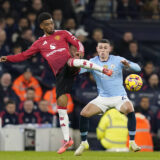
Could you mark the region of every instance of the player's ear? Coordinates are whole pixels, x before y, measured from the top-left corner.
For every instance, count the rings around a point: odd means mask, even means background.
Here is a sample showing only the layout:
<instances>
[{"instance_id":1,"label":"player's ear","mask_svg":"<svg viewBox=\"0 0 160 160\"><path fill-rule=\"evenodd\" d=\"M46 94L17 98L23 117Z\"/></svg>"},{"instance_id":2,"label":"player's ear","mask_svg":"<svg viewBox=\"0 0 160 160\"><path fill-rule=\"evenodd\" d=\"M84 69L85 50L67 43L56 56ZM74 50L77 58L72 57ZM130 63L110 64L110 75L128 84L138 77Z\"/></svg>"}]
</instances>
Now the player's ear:
<instances>
[{"instance_id":1,"label":"player's ear","mask_svg":"<svg viewBox=\"0 0 160 160\"><path fill-rule=\"evenodd\" d=\"M97 45L96 50L98 53L98 47Z\"/></svg>"},{"instance_id":2,"label":"player's ear","mask_svg":"<svg viewBox=\"0 0 160 160\"><path fill-rule=\"evenodd\" d=\"M42 24L41 22L40 27L43 31L43 23Z\"/></svg>"},{"instance_id":3,"label":"player's ear","mask_svg":"<svg viewBox=\"0 0 160 160\"><path fill-rule=\"evenodd\" d=\"M113 51L112 50L112 46L110 44L109 46L109 52Z\"/></svg>"}]
</instances>

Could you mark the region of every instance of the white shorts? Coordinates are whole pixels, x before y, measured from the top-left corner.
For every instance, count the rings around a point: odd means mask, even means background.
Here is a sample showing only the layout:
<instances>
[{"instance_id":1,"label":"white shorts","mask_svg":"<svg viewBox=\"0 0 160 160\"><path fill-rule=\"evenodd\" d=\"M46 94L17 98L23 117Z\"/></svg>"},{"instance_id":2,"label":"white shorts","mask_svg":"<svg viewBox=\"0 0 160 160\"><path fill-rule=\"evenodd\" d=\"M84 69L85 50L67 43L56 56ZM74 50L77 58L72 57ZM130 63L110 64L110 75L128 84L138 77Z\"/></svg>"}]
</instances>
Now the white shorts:
<instances>
[{"instance_id":1,"label":"white shorts","mask_svg":"<svg viewBox=\"0 0 160 160\"><path fill-rule=\"evenodd\" d=\"M100 108L103 112L107 112L105 111L107 110L114 107L115 108L119 111L120 111L121 106L127 101L131 102L130 101L127 96L123 96L109 97L103 97L99 96L97 97L88 103L94 104Z\"/></svg>"}]
</instances>

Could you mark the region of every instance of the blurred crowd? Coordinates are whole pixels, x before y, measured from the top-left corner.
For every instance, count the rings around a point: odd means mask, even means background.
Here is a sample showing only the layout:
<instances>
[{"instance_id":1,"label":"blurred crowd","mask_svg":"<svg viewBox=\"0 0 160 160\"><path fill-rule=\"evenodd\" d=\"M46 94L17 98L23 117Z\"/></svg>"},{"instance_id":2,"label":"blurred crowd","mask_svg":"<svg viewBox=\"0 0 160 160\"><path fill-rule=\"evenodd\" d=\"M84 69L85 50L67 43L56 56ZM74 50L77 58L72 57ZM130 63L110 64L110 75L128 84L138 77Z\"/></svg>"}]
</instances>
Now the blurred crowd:
<instances>
[{"instance_id":1,"label":"blurred crowd","mask_svg":"<svg viewBox=\"0 0 160 160\"><path fill-rule=\"evenodd\" d=\"M89 2L90 3L88 7L89 9L89 13L94 17L100 19L128 19L126 20L139 19L147 20L151 19L155 20L159 20L160 16L160 9L159 0L94 0Z\"/></svg>"},{"instance_id":2,"label":"blurred crowd","mask_svg":"<svg viewBox=\"0 0 160 160\"><path fill-rule=\"evenodd\" d=\"M90 16L96 18L105 20L114 19L123 19L130 20L134 19L153 20L159 20L160 4L158 0L60 0L62 1L54 0L0 0L0 56L4 56L12 54L17 54L27 49L38 37L44 35L37 24L37 17L41 12L46 11L52 14L55 24L55 29L64 29L69 31L77 37L83 44L85 48L85 57L83 58L89 59L97 55L96 50L96 46L98 41L105 37L101 28L94 28L93 32L86 32L83 22L85 16ZM38 54L26 61L19 63L0 63L0 115L2 119L2 125L11 124L33 123L44 124L50 124L54 126L58 126L57 110L56 105L55 78L45 60ZM152 61L147 61L139 50L139 42L135 39L133 34L127 31L123 35L117 42L112 42L112 54L119 55L139 64L143 68L140 74L144 83L142 89L138 92L128 92L128 96L132 101L135 107L136 112L140 112L150 121L151 131L154 135L158 134L160 137L160 102L159 67L155 65ZM71 122L71 127L75 128L79 128L79 114L81 109L91 100L97 96L97 91L95 82L92 75L87 73L82 75L78 75L75 81L73 88L73 95L67 94L69 101L67 107ZM91 131L95 131L96 125L93 118L91 122ZM72 53L76 51L75 46L70 46L70 52ZM126 71L124 74L124 79L130 72Z\"/></svg>"}]
</instances>

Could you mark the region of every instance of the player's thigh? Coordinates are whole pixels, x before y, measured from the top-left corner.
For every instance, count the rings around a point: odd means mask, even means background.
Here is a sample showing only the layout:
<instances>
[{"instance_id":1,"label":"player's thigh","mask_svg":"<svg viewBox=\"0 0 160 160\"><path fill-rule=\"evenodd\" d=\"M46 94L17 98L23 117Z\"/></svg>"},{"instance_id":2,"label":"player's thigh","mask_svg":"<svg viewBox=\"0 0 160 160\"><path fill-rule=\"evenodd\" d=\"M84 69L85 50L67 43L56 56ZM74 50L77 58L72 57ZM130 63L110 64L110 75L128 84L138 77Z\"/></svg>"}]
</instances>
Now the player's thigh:
<instances>
[{"instance_id":1,"label":"player's thigh","mask_svg":"<svg viewBox=\"0 0 160 160\"><path fill-rule=\"evenodd\" d=\"M67 105L68 99L66 95L66 93L70 93L71 91L74 78L74 75L72 74L72 70L70 70L70 69L67 65L67 63L56 76L56 92L57 104L61 106L66 107Z\"/></svg>"},{"instance_id":2,"label":"player's thigh","mask_svg":"<svg viewBox=\"0 0 160 160\"><path fill-rule=\"evenodd\" d=\"M132 102L128 100L126 101L122 104L120 108L120 112L121 112L127 115L128 113L133 112L134 112L134 108Z\"/></svg>"},{"instance_id":3,"label":"player's thigh","mask_svg":"<svg viewBox=\"0 0 160 160\"><path fill-rule=\"evenodd\" d=\"M82 110L80 114L82 115L80 116L89 117L99 114L104 112L96 105L91 103L90 103L86 105Z\"/></svg>"}]
</instances>

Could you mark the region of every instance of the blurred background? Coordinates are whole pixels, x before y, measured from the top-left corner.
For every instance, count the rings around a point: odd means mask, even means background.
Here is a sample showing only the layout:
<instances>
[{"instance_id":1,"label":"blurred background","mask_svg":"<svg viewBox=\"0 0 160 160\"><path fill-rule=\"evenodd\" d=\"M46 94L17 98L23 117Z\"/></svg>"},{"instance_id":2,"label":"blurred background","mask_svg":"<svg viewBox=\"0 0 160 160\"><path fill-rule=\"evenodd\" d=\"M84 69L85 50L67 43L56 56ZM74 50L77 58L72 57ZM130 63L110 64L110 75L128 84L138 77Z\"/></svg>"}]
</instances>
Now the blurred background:
<instances>
[{"instance_id":1,"label":"blurred background","mask_svg":"<svg viewBox=\"0 0 160 160\"><path fill-rule=\"evenodd\" d=\"M34 41L44 34L38 26L37 17L40 13L45 11L52 14L55 24L55 29L59 30L64 29L69 31L77 37L83 44L85 48L85 59L89 59L97 55L96 50L97 42L103 38L109 39L112 43L112 54L119 55L139 64L142 69L140 75L143 79L144 83L141 90L137 92L128 92L128 95L134 105L136 112L141 113L149 122L149 131L153 141L153 150L160 150L160 85L159 81L160 75L160 0L0 0L0 56L4 56L12 54L17 54L29 48ZM26 61L19 63L0 63L0 108L1 126L4 128L13 128L13 125L18 126L28 125L40 128L58 128L59 124L56 105L55 78L45 60L38 53ZM91 74L87 73L76 77L72 93L67 95L69 99L67 108L70 119L70 128L78 133L79 123L79 115L81 110L86 104L97 96L97 91L95 82ZM96 128L101 117L95 115L90 121L90 132L89 136L90 142L95 150L98 149L98 142L96 138ZM22 149L27 149L27 142L30 149L35 150L35 139L33 130L27 131L26 134L31 141L25 142L26 147ZM76 48L70 45L70 52L75 52ZM124 71L124 78L132 72ZM11 133L3 132L2 135ZM4 149L1 143L1 149ZM8 143L7 140L3 142Z\"/></svg>"}]
</instances>

